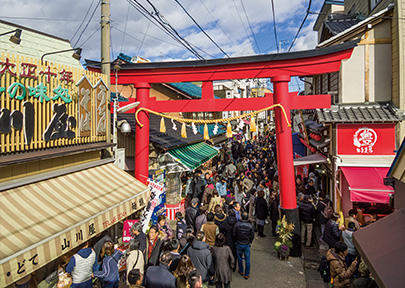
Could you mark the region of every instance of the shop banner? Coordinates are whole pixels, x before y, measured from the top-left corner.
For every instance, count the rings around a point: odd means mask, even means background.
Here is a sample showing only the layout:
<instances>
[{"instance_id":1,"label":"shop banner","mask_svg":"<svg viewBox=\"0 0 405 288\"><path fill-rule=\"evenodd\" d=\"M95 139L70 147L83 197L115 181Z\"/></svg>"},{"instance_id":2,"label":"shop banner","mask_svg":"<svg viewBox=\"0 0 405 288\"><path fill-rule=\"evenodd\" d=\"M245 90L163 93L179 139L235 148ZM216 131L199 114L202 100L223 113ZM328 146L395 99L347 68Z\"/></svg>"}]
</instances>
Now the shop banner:
<instances>
[{"instance_id":1,"label":"shop banner","mask_svg":"<svg viewBox=\"0 0 405 288\"><path fill-rule=\"evenodd\" d=\"M395 124L337 124L337 155L395 155Z\"/></svg>"},{"instance_id":2,"label":"shop banner","mask_svg":"<svg viewBox=\"0 0 405 288\"><path fill-rule=\"evenodd\" d=\"M310 165L300 165L295 167L297 176L298 175L300 175L304 178L308 178L309 166ZM303 157L299 154L294 152L295 158L301 158Z\"/></svg>"},{"instance_id":3,"label":"shop banner","mask_svg":"<svg viewBox=\"0 0 405 288\"><path fill-rule=\"evenodd\" d=\"M149 227L149 222L152 221L152 225L156 223L158 215L166 215L165 206L166 201L165 192L165 186L160 183L154 181L148 178L148 187L150 188L151 194L150 199L143 212L141 218L141 223L143 232L146 232Z\"/></svg>"},{"instance_id":4,"label":"shop banner","mask_svg":"<svg viewBox=\"0 0 405 288\"><path fill-rule=\"evenodd\" d=\"M122 241L125 243L129 242L133 237L131 236L130 231L131 228L134 223L139 222L139 220L135 219L131 219L133 220L125 220L123 224L123 232Z\"/></svg>"}]
</instances>

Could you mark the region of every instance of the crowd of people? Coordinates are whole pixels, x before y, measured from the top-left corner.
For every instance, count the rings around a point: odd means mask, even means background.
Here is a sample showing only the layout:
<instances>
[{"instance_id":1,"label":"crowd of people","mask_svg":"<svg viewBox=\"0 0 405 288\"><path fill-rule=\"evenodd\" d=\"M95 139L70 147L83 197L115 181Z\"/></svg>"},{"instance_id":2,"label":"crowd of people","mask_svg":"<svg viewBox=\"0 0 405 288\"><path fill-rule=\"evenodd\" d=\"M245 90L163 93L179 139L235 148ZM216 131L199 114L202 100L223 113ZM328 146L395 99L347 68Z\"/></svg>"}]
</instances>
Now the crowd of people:
<instances>
[{"instance_id":1,"label":"crowd of people","mask_svg":"<svg viewBox=\"0 0 405 288\"><path fill-rule=\"evenodd\" d=\"M228 142L221 160L210 170L198 170L185 176L185 213L176 212L176 226L171 228L164 215L159 216L156 224L150 227L147 234L143 233L141 225L136 222L131 228L132 239L129 244L129 251L127 255L125 283L130 287L163 288L183 288L206 287L210 284L219 287L230 287L235 270L247 281L250 277L250 248L257 232L257 237L265 237L264 226L271 223L272 236L276 236L277 222L280 216L278 176L274 130L267 135L259 137L253 141L238 141ZM339 214L334 213L331 201L323 192L321 180L315 172L310 172L308 178L296 177L296 192L301 224L301 244L310 247L314 245L314 223L318 223L322 234L321 241L330 246L325 259L334 287L349 287L357 282L370 283L363 279L370 279L364 263L359 261L357 252L352 241L352 233L361 226L355 218L355 210L351 212L347 228L338 226ZM115 249L111 241L107 238L102 241L98 250L85 246L73 256L66 269L73 277L73 287L89 287L93 277L100 279L102 287L118 287L119 277L117 263L122 255L120 250ZM357 285L352 287L377 287Z\"/></svg>"}]
</instances>

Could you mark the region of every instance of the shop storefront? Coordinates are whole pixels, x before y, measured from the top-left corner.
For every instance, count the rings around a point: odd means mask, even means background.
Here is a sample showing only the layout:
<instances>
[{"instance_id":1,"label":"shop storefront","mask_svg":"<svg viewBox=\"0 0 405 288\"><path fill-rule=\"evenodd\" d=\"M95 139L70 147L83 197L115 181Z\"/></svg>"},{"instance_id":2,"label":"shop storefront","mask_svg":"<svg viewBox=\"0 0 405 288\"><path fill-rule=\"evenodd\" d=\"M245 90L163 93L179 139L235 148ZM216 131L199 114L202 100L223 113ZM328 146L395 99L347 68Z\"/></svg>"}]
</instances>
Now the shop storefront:
<instances>
[{"instance_id":1,"label":"shop storefront","mask_svg":"<svg viewBox=\"0 0 405 288\"><path fill-rule=\"evenodd\" d=\"M350 209L359 209L365 214L378 214L382 216L391 212L390 202L391 196L394 192L392 188L384 185L384 179L395 156L396 134L396 126L402 119L389 104L372 103L355 105L346 104L336 105L329 109L316 110L315 119L326 128L323 133L332 140L326 154L328 162L321 165L327 168L327 183L335 210L343 213L346 218Z\"/></svg>"},{"instance_id":2,"label":"shop storefront","mask_svg":"<svg viewBox=\"0 0 405 288\"><path fill-rule=\"evenodd\" d=\"M388 171L395 154L395 124L337 124L337 157L342 160L338 165L340 195L342 200L342 210L345 216L351 208L360 208L366 215L371 213L386 214L390 212L388 205L390 201L390 194L394 194L394 190L384 185L384 178Z\"/></svg>"},{"instance_id":3,"label":"shop storefront","mask_svg":"<svg viewBox=\"0 0 405 288\"><path fill-rule=\"evenodd\" d=\"M107 121L108 88L106 84L106 76L74 67L33 59L10 53L2 53L0 60L0 240L0 286L5 287L23 278L29 277L33 271L36 279L41 273L38 283L64 265L76 251L78 246L97 237L102 232L109 230L111 237L116 241L124 219L131 217L146 205L150 193L148 187L115 166L108 150L113 146L110 142Z\"/></svg>"}]
</instances>

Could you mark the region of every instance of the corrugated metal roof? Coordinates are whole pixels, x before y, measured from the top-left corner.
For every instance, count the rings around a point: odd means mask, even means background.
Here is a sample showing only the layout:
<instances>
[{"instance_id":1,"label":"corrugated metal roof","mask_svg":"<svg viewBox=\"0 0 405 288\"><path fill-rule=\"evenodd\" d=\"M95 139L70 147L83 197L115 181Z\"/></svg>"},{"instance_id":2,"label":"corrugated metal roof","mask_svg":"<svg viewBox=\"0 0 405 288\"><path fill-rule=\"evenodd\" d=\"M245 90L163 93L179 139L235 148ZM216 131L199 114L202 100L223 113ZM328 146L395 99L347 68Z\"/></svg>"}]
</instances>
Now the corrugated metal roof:
<instances>
[{"instance_id":1,"label":"corrugated metal roof","mask_svg":"<svg viewBox=\"0 0 405 288\"><path fill-rule=\"evenodd\" d=\"M349 123L374 122L397 122L405 120L403 113L404 112L398 111L398 113L394 112L393 107L388 103L383 104L377 103L369 103L371 104L335 105L330 108L324 109L316 109L316 115L320 123L328 122Z\"/></svg>"},{"instance_id":2,"label":"corrugated metal roof","mask_svg":"<svg viewBox=\"0 0 405 288\"><path fill-rule=\"evenodd\" d=\"M358 14L330 14L327 19L323 21L326 28L334 35L336 35L351 27L355 25L364 19L364 16L363 18Z\"/></svg>"}]
</instances>

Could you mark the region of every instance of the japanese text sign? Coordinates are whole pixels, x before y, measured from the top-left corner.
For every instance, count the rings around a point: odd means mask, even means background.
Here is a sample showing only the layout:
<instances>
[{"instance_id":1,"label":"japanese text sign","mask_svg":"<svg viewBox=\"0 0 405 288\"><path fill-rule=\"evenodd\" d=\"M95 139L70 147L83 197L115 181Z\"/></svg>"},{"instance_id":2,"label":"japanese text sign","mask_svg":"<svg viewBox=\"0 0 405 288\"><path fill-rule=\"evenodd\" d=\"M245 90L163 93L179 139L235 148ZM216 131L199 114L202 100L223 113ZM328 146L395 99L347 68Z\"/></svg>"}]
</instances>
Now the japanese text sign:
<instances>
[{"instance_id":1,"label":"japanese text sign","mask_svg":"<svg viewBox=\"0 0 405 288\"><path fill-rule=\"evenodd\" d=\"M337 155L395 155L395 124L337 124Z\"/></svg>"}]
</instances>

